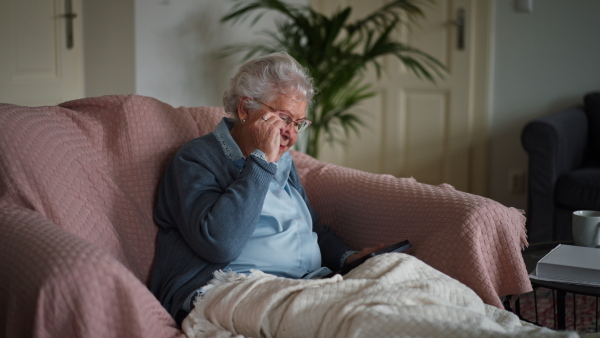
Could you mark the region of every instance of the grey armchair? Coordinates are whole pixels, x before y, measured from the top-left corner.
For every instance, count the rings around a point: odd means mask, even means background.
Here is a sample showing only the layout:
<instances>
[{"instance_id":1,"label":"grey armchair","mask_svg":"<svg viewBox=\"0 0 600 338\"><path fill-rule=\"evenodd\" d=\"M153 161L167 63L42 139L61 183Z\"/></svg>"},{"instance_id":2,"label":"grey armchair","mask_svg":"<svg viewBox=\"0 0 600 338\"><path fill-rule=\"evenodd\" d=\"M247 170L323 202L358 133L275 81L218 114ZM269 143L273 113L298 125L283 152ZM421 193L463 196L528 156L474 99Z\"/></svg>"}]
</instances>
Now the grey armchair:
<instances>
[{"instance_id":1,"label":"grey armchair","mask_svg":"<svg viewBox=\"0 0 600 338\"><path fill-rule=\"evenodd\" d=\"M571 215L574 210L600 210L600 92L585 94L583 106L572 107L530 122L525 127L522 133L522 144L528 154L529 165L527 222L528 238L529 242L564 241L572 240Z\"/></svg>"}]
</instances>

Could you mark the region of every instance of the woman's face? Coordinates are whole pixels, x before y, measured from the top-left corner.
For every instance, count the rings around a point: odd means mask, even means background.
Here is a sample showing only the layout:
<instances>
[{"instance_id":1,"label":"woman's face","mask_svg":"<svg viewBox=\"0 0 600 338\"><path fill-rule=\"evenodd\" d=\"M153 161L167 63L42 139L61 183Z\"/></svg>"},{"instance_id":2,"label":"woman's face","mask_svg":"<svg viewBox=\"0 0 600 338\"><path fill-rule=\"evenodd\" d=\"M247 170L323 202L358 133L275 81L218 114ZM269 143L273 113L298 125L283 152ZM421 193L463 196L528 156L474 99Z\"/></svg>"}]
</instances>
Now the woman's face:
<instances>
[{"instance_id":1,"label":"woman's face","mask_svg":"<svg viewBox=\"0 0 600 338\"><path fill-rule=\"evenodd\" d=\"M259 119L267 112L283 113L291 116L291 120L306 119L307 102L298 98L282 95L275 98L275 100L267 102L267 101L262 102L262 108L253 114L253 119ZM298 134L295 129L294 123L290 123L290 124L280 129L280 139L279 158L296 143Z\"/></svg>"}]
</instances>

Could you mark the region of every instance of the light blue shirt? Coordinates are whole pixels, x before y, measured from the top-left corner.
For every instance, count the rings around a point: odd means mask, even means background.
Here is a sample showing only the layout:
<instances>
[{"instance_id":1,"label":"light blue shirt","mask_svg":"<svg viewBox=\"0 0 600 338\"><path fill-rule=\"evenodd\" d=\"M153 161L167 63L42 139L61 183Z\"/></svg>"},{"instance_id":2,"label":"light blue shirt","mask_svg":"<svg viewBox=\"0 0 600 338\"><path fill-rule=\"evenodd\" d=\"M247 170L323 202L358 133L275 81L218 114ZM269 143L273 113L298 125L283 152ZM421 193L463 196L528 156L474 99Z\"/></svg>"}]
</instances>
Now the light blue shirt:
<instances>
[{"instance_id":1,"label":"light blue shirt","mask_svg":"<svg viewBox=\"0 0 600 338\"><path fill-rule=\"evenodd\" d=\"M289 174L292 167L292 156L287 152L277 161L277 171L269 186L259 220L255 230L238 258L222 270L227 271L233 271L239 273L249 274L251 269L260 270L267 273L282 277L295 278L303 278L321 276L330 272L329 268L321 267L321 255L317 240L317 234L312 231L312 221L309 209L299 193L288 181ZM244 163L244 157L240 149L233 139L224 120L215 129L214 134L219 141L227 157L241 170ZM250 155L265 158L264 153L257 149Z\"/></svg>"}]
</instances>

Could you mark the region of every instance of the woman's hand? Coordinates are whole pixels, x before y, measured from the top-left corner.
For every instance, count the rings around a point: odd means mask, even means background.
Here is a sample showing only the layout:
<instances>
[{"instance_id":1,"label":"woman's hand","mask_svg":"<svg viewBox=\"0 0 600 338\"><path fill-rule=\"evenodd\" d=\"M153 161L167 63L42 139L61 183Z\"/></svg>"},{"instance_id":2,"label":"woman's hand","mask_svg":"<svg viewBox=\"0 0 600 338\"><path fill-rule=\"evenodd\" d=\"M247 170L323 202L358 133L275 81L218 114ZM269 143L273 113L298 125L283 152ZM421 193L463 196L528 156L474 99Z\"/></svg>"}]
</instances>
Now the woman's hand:
<instances>
[{"instance_id":1,"label":"woman's hand","mask_svg":"<svg viewBox=\"0 0 600 338\"><path fill-rule=\"evenodd\" d=\"M265 155L269 162L273 162L278 161L281 141L280 138L281 130L285 125L284 121L276 113L269 112L261 115L253 121L249 129L252 140L254 144L254 148L261 150Z\"/></svg>"},{"instance_id":2,"label":"woman's hand","mask_svg":"<svg viewBox=\"0 0 600 338\"><path fill-rule=\"evenodd\" d=\"M359 259L376 251L384 248L386 246L383 244L378 245L380 246L368 248L364 248L357 253L352 255L348 256L349 257L345 260L344 265L347 265Z\"/></svg>"}]
</instances>

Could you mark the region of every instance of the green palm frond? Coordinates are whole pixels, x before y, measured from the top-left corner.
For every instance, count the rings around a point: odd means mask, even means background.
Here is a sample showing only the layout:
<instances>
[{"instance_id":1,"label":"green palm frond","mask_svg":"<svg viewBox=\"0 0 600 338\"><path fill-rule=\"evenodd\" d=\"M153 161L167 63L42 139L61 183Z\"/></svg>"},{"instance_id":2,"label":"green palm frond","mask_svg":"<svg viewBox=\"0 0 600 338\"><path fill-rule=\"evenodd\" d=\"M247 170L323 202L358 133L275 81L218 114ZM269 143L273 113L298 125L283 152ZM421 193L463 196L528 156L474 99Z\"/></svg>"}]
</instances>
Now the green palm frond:
<instances>
[{"instance_id":1,"label":"green palm frond","mask_svg":"<svg viewBox=\"0 0 600 338\"><path fill-rule=\"evenodd\" d=\"M267 42L256 44L241 44L224 48L223 55L245 52L244 59L284 50L310 71L318 91L307 117L314 122L309 131L306 153L314 157L318 155L318 145L322 133L326 134L324 139L331 142L343 142L339 130L346 138L353 133L359 134L360 127L364 125L361 115L357 114L357 106L366 99L372 97L376 94L371 88L371 84L364 82L364 75L369 65L373 66L379 78L382 72L381 59L388 55L397 58L406 68L417 76L432 82L443 76L445 68L436 58L396 40L394 36L399 27L409 21L424 15L422 8L433 0L395 0L387 3L362 18L349 22L353 8L347 7L340 9L329 16L316 11L309 6L300 6L287 3L281 0L232 0L235 4L230 12L221 19L222 23L229 22L236 23L253 18L249 25L253 25L268 12L278 12L283 18L276 22L276 29L272 31L262 31L258 33L265 37Z\"/></svg>"},{"instance_id":2,"label":"green palm frond","mask_svg":"<svg viewBox=\"0 0 600 338\"><path fill-rule=\"evenodd\" d=\"M432 3L432 0L396 0L383 5L365 17L356 21L355 23L347 27L349 31L370 30L379 30L384 29L390 25L393 21L393 25L401 23L403 18L402 15L405 14L407 19L411 20L425 16L421 8L428 3Z\"/></svg>"}]
</instances>

